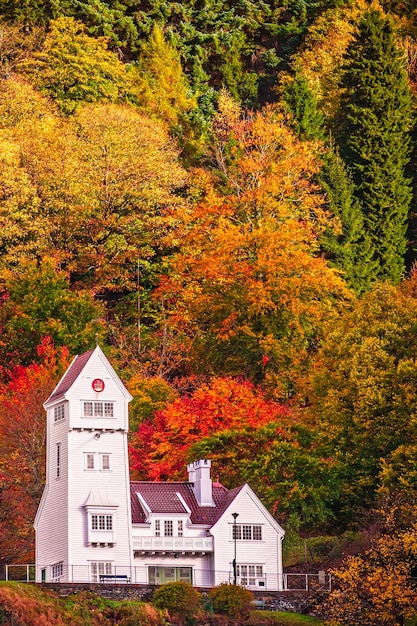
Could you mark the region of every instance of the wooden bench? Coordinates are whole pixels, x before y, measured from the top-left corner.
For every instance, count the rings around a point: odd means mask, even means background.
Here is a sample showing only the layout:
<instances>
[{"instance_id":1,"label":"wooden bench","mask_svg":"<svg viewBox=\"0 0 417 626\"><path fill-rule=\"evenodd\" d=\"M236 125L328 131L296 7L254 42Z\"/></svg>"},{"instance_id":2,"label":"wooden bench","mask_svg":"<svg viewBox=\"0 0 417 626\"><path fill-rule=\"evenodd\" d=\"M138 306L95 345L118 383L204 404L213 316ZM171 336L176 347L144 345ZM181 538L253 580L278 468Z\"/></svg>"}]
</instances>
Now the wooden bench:
<instances>
[{"instance_id":1,"label":"wooden bench","mask_svg":"<svg viewBox=\"0 0 417 626\"><path fill-rule=\"evenodd\" d=\"M99 576L100 583L115 583L119 582L124 583L130 583L130 579L131 578L126 575L106 574L107 575L101 574Z\"/></svg>"}]
</instances>

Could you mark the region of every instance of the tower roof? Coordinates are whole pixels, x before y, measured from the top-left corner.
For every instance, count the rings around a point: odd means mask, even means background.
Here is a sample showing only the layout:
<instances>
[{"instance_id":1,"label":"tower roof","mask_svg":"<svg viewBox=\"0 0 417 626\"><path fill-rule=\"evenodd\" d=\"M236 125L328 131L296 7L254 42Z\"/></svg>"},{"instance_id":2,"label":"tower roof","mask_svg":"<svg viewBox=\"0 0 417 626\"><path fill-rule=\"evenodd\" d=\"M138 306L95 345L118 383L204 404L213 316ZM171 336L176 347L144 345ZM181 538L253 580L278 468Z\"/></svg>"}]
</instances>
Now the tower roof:
<instances>
[{"instance_id":1,"label":"tower roof","mask_svg":"<svg viewBox=\"0 0 417 626\"><path fill-rule=\"evenodd\" d=\"M71 387L81 373L84 368L95 351L96 350L90 350L80 355L76 355L68 369L54 390L45 403L46 404L52 401L64 398L65 394Z\"/></svg>"}]
</instances>

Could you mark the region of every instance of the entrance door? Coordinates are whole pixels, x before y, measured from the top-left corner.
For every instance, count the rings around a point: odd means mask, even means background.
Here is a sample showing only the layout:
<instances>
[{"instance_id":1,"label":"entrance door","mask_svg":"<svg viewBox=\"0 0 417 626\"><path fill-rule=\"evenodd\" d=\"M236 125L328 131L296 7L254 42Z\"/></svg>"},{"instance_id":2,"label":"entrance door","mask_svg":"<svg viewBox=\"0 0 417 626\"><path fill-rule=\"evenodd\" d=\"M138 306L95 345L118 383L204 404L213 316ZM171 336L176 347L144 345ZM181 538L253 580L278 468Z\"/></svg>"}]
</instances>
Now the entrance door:
<instances>
[{"instance_id":1,"label":"entrance door","mask_svg":"<svg viewBox=\"0 0 417 626\"><path fill-rule=\"evenodd\" d=\"M192 567L180 567L158 566L149 566L148 571L148 576L149 584L155 584L160 585L177 581L187 582L192 584Z\"/></svg>"}]
</instances>

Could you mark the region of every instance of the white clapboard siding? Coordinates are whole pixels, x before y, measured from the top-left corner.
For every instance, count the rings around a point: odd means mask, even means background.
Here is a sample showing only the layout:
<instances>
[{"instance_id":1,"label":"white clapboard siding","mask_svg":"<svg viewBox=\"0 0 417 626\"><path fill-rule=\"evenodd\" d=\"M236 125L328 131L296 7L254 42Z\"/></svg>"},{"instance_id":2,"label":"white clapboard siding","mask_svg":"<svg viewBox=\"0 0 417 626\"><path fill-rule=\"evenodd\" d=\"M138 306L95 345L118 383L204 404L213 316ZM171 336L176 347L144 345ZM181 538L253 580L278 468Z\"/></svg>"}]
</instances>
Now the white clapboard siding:
<instances>
[{"instance_id":1,"label":"white clapboard siding","mask_svg":"<svg viewBox=\"0 0 417 626\"><path fill-rule=\"evenodd\" d=\"M42 580L41 570L46 567L46 579L51 580L53 565L62 561L64 567L62 580L71 580L76 565L79 572L80 581L90 579L90 563L97 561L111 562L130 569L133 556L131 536L131 522L129 472L127 445L128 403L131 397L100 349L97 347L62 398L59 393L51 396L52 400L46 403L48 424L47 431L47 478L45 490L35 523L37 579ZM114 416L110 418L84 418L83 413L83 401L114 402ZM89 523L94 513L112 516L113 526L111 530L94 534ZM54 424L54 407L64 401L66 406L65 418ZM93 391L92 382L96 377L104 381L104 390L100 392ZM60 443L60 476L56 475L56 444ZM88 469L86 454L92 455L94 459L94 469ZM103 468L103 455L108 455L110 469Z\"/></svg>"},{"instance_id":2,"label":"white clapboard siding","mask_svg":"<svg viewBox=\"0 0 417 626\"><path fill-rule=\"evenodd\" d=\"M233 534L234 519L231 513L239 513L235 524L242 525L260 525L262 529L262 541L248 540L236 540L236 563L262 565L267 577L269 590L280 588L282 579L282 541L284 532L268 512L248 485L244 485L233 502L211 530L215 543L215 550L214 567L216 574L216 585L225 582L225 572L232 573L235 545Z\"/></svg>"}]
</instances>

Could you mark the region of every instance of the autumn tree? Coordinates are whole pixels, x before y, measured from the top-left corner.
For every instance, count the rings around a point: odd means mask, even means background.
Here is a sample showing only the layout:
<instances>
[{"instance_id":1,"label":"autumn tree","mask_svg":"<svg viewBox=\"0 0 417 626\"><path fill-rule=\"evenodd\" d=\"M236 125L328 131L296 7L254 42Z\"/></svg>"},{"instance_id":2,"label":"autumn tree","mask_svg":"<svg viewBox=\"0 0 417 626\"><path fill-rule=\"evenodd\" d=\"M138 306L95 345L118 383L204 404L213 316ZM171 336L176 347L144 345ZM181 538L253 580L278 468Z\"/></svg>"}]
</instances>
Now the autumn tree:
<instances>
[{"instance_id":1,"label":"autumn tree","mask_svg":"<svg viewBox=\"0 0 417 626\"><path fill-rule=\"evenodd\" d=\"M328 123L332 124L339 110L341 93L340 82L341 68L346 50L353 37L355 30L355 25L367 8L367 0L358 0L354 3L338 3L336 7L331 7L321 13L307 29L303 42L294 55L291 64L294 73L298 65L302 68L303 76L307 82L308 86L316 101L318 109L323 112ZM284 74L283 80L284 84L288 78Z\"/></svg>"},{"instance_id":2,"label":"autumn tree","mask_svg":"<svg viewBox=\"0 0 417 626\"><path fill-rule=\"evenodd\" d=\"M2 562L32 561L34 548L33 520L42 494L45 478L45 452L46 420L43 403L50 393L69 364L67 348L54 348L50 339L46 338L37 347L37 363L32 363L25 367L19 367L14 370L8 383L2 385L0 392L0 552Z\"/></svg>"},{"instance_id":3,"label":"autumn tree","mask_svg":"<svg viewBox=\"0 0 417 626\"><path fill-rule=\"evenodd\" d=\"M0 84L0 140L3 144L4 163L3 176L5 191L2 214L4 229L4 236L2 264L6 269L16 265L16 252L27 258L37 259L46 254L53 255L67 266L70 260L77 255L79 243L91 213L90 183L85 165L81 157L79 138L68 120L61 117L53 103L20 78L14 77ZM13 175L13 188L8 180ZM17 225L21 229L16 232Z\"/></svg>"},{"instance_id":4,"label":"autumn tree","mask_svg":"<svg viewBox=\"0 0 417 626\"><path fill-rule=\"evenodd\" d=\"M178 253L172 258L167 276L162 280L159 292L170 305L169 324L183 333L184 343L188 341L193 367L203 368L208 372L230 375L240 374L258 381L267 378L280 398L292 396L297 367L303 369L320 333L321 322L335 311L335 304L350 296L340 276L330 268L319 254L318 233L329 223L328 216L323 210L323 197L314 181L319 165L311 144L297 140L286 124L286 118L277 108L269 107L255 114L242 115L237 105L225 96L215 123L214 154L217 168L213 175L199 170L189 192L195 203L190 208L170 213L175 225L171 241L180 242Z\"/></svg>"},{"instance_id":5,"label":"autumn tree","mask_svg":"<svg viewBox=\"0 0 417 626\"><path fill-rule=\"evenodd\" d=\"M60 17L51 21L42 49L34 52L31 57L24 60L17 67L18 71L30 79L36 87L56 101L64 112L71 113L76 109L77 103L103 101L110 102L125 101L129 93L134 91L134 73L120 61L116 54L108 49L108 39L91 37L83 24L70 17Z\"/></svg>"},{"instance_id":6,"label":"autumn tree","mask_svg":"<svg viewBox=\"0 0 417 626\"><path fill-rule=\"evenodd\" d=\"M45 236L48 229L47 224L40 211L40 199L27 171L22 165L19 145L5 137L6 133L0 131L0 275L3 270L18 266L25 259L34 258L45 249Z\"/></svg>"},{"instance_id":7,"label":"autumn tree","mask_svg":"<svg viewBox=\"0 0 417 626\"><path fill-rule=\"evenodd\" d=\"M140 107L149 115L153 115L175 127L180 123L186 113L196 107L196 101L191 92L191 88L183 71L179 53L165 38L162 28L155 25L148 40L142 44L138 63L139 71L140 99Z\"/></svg>"},{"instance_id":8,"label":"autumn tree","mask_svg":"<svg viewBox=\"0 0 417 626\"><path fill-rule=\"evenodd\" d=\"M335 587L323 608L329 625L334 626L352 626L358 624L366 624L370 626L405 626L408 620L415 616L417 609L414 574L417 563L417 529L414 523L409 529L382 534L367 552L350 557L338 570L333 570L332 575Z\"/></svg>"},{"instance_id":9,"label":"autumn tree","mask_svg":"<svg viewBox=\"0 0 417 626\"><path fill-rule=\"evenodd\" d=\"M137 433L131 440L131 467L134 474L139 477L149 479L179 479L184 476L187 462L187 455L191 445L203 437L232 428L254 427L279 419L285 419L288 414L287 410L279 404L267 399L262 392L247 381L241 381L231 378L213 378L210 382L201 386L191 395L184 395L172 401L163 409L159 411L151 418L140 423Z\"/></svg>"},{"instance_id":10,"label":"autumn tree","mask_svg":"<svg viewBox=\"0 0 417 626\"><path fill-rule=\"evenodd\" d=\"M324 458L316 446L316 432L312 425L307 423L303 424L303 415L290 415L269 423L256 425L248 428L245 424L204 437L192 445L188 455L191 460L202 458L210 458L222 484L229 488L235 487L248 482L271 512L294 531L305 530L310 532L315 528L323 529L334 521L333 501L337 500L339 485L335 468L335 462L331 457Z\"/></svg>"},{"instance_id":11,"label":"autumn tree","mask_svg":"<svg viewBox=\"0 0 417 626\"><path fill-rule=\"evenodd\" d=\"M416 275L397 288L385 283L376 286L359 300L352 310L341 315L336 323L329 323L311 371L312 388L310 398L312 412L319 421L322 434L322 455L334 458L337 462L339 477L343 485L335 512L342 523L359 515L375 501L383 468L392 463L399 469L399 451L405 446L413 446L416 440L416 386L417 364L415 353L417 303L416 296Z\"/></svg>"},{"instance_id":12,"label":"autumn tree","mask_svg":"<svg viewBox=\"0 0 417 626\"><path fill-rule=\"evenodd\" d=\"M1 330L0 349L0 362L5 371L10 370L15 365L28 364L36 359L38 345L45 336L50 336L57 347L67 346L74 353L85 351L93 345L96 333L102 332L102 321L103 309L92 297L90 293L71 291L68 274L60 269L52 258L44 258L40 263L34 262L22 263L18 272L10 273L2 286L0 306L0 326Z\"/></svg>"},{"instance_id":13,"label":"autumn tree","mask_svg":"<svg viewBox=\"0 0 417 626\"><path fill-rule=\"evenodd\" d=\"M79 251L77 271L100 288L112 291L122 291L136 287L137 262L142 261L142 270L161 247L161 236L167 224L160 215L165 206L178 204L174 192L185 184L186 174L178 160L178 148L169 135L163 123L149 118L127 105L96 104L84 107L78 111L74 119L90 192L90 219L85 225L85 235L81 235L82 247Z\"/></svg>"},{"instance_id":14,"label":"autumn tree","mask_svg":"<svg viewBox=\"0 0 417 626\"><path fill-rule=\"evenodd\" d=\"M366 230L369 234L373 248L373 258L378 264L374 277L398 282L403 275L408 213L411 199L410 181L406 177L405 171L410 155L410 134L412 105L404 54L399 48L391 19L384 16L380 11L372 9L368 11L358 25L358 31L347 50L343 71L342 84L343 89L342 106L344 117L341 133L341 153L352 174L355 187L355 194L360 202Z\"/></svg>"},{"instance_id":15,"label":"autumn tree","mask_svg":"<svg viewBox=\"0 0 417 626\"><path fill-rule=\"evenodd\" d=\"M147 376L140 372L133 375L127 383L127 387L133 398L129 406L129 429L131 433L135 433L142 422L152 420L154 413L164 410L167 405L172 403L177 397L178 393L174 387L161 377L151 376Z\"/></svg>"}]
</instances>

